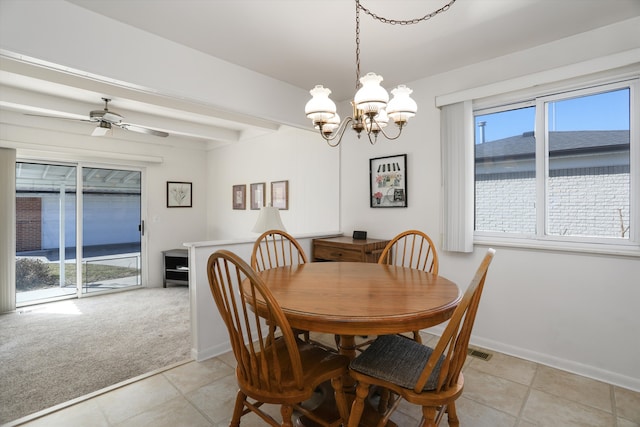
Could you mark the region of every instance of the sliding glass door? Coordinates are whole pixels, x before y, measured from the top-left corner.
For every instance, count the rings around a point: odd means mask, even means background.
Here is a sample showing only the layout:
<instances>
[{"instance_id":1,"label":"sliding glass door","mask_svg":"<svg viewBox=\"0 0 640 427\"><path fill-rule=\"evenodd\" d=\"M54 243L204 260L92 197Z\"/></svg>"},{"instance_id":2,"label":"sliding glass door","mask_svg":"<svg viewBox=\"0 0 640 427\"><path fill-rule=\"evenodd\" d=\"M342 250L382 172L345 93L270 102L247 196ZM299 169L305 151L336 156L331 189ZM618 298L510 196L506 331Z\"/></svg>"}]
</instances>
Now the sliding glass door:
<instances>
[{"instance_id":1,"label":"sliding glass door","mask_svg":"<svg viewBox=\"0 0 640 427\"><path fill-rule=\"evenodd\" d=\"M89 293L140 286L142 282L141 271L142 248L141 241L141 171L87 167L75 165L18 162L16 167L16 301L19 306L50 300L80 296Z\"/></svg>"},{"instance_id":2,"label":"sliding glass door","mask_svg":"<svg viewBox=\"0 0 640 427\"><path fill-rule=\"evenodd\" d=\"M83 270L82 292L86 293L137 286L141 286L141 171L136 171L84 167L83 172L83 192L82 205L83 243L82 248Z\"/></svg>"},{"instance_id":3,"label":"sliding glass door","mask_svg":"<svg viewBox=\"0 0 640 427\"><path fill-rule=\"evenodd\" d=\"M18 306L38 301L76 295L77 291L75 276L75 261L77 185L76 166L33 163L16 163L16 301Z\"/></svg>"}]
</instances>

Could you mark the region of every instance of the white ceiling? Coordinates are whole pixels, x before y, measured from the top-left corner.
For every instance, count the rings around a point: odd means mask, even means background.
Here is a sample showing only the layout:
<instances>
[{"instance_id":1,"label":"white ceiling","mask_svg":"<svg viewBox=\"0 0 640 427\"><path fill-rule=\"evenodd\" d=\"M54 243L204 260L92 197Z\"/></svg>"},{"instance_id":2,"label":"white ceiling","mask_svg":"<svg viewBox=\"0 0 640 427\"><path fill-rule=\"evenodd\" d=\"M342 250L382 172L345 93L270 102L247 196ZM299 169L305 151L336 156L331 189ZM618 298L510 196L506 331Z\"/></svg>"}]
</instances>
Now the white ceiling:
<instances>
[{"instance_id":1,"label":"white ceiling","mask_svg":"<svg viewBox=\"0 0 640 427\"><path fill-rule=\"evenodd\" d=\"M355 85L355 0L162 0L69 0L70 2L122 22L230 62L306 89L320 83L332 89L335 100L346 100L353 96ZM385 87L391 87L467 65L529 48L640 15L640 0L457 0L448 11L426 21L413 25L390 25L378 21L360 11L361 74L372 71L385 77ZM388 19L407 20L424 16L448 3L451 0L361 0L361 4L372 12Z\"/></svg>"},{"instance_id":2,"label":"white ceiling","mask_svg":"<svg viewBox=\"0 0 640 427\"><path fill-rule=\"evenodd\" d=\"M205 53L307 90L320 83L331 89L335 100L351 99L355 88L355 0L67 0L72 3L97 13ZM360 11L361 74L373 71L385 77L384 87L393 86L532 47L604 26L640 15L640 0L457 0L447 12L415 25L392 25L379 22ZM237 134L249 129L268 130L271 124L226 118L222 112L204 108L200 111L182 111L174 106L154 109L143 100L129 103L121 99L119 113L124 107L127 120L134 122L130 115L146 120L144 124L192 137L204 135L203 139L234 140L227 133ZM361 4L373 12L388 19L405 20L421 17L445 5L450 0L361 0ZM75 89L39 85L32 79L17 78L14 73L0 73L0 82L18 89L40 90L51 95L82 101L87 111L98 108L101 90ZM174 117L176 123L150 119L143 114ZM177 122L195 123L193 133ZM205 128L213 128L213 135L205 132ZM11 109L5 102L0 108ZM33 107L48 108L35 103Z\"/></svg>"}]
</instances>

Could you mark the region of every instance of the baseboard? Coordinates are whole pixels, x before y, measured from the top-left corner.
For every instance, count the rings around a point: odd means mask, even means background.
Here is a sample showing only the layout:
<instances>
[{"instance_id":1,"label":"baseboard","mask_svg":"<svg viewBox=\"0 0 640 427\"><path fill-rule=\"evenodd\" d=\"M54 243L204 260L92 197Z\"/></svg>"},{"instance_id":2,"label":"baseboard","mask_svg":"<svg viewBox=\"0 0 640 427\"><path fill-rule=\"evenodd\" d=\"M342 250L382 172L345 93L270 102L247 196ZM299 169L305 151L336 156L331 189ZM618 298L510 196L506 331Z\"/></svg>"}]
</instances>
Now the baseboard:
<instances>
[{"instance_id":1,"label":"baseboard","mask_svg":"<svg viewBox=\"0 0 640 427\"><path fill-rule=\"evenodd\" d=\"M640 392L640 379L627 376L574 361L506 344L501 342L472 335L470 342L472 346L495 351L511 356L516 357L533 362L579 375L631 390ZM442 325L423 331L435 335L440 336L445 329Z\"/></svg>"},{"instance_id":2,"label":"baseboard","mask_svg":"<svg viewBox=\"0 0 640 427\"><path fill-rule=\"evenodd\" d=\"M574 361L518 347L508 345L492 340L472 337L471 344L480 347L500 352L501 353L520 358L558 369L631 390L640 392L640 379L627 376Z\"/></svg>"},{"instance_id":3,"label":"baseboard","mask_svg":"<svg viewBox=\"0 0 640 427\"><path fill-rule=\"evenodd\" d=\"M197 348L191 348L191 355L193 359L199 362L212 358L231 351L230 341L225 342L200 350L199 352Z\"/></svg>"}]
</instances>

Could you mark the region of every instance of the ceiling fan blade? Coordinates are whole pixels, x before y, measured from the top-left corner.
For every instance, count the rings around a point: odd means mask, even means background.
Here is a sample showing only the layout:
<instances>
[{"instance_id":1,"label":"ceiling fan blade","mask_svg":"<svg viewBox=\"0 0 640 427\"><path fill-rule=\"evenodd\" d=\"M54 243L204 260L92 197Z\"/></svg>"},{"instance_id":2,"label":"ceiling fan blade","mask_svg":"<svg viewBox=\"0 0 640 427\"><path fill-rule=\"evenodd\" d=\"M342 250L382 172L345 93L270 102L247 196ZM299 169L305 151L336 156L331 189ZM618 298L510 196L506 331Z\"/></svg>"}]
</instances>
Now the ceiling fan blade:
<instances>
[{"instance_id":1,"label":"ceiling fan blade","mask_svg":"<svg viewBox=\"0 0 640 427\"><path fill-rule=\"evenodd\" d=\"M169 134L166 132L137 125L126 123L113 123L116 125L124 129L140 133L152 135L160 137L167 137Z\"/></svg>"},{"instance_id":2,"label":"ceiling fan blade","mask_svg":"<svg viewBox=\"0 0 640 427\"><path fill-rule=\"evenodd\" d=\"M29 113L23 113L24 115L36 117L48 118L59 119L79 121L91 122L96 121L84 116L70 113L65 115L49 115Z\"/></svg>"}]
</instances>

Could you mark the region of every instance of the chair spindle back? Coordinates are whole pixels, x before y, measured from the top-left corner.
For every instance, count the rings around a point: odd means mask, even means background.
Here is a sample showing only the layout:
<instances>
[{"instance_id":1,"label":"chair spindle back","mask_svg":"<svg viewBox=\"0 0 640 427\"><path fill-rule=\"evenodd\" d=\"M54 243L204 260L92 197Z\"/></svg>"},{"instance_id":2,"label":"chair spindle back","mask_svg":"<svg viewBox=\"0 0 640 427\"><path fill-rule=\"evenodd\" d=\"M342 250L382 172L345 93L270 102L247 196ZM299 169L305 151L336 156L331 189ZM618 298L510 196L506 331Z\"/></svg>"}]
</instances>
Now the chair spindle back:
<instances>
[{"instance_id":1,"label":"chair spindle back","mask_svg":"<svg viewBox=\"0 0 640 427\"><path fill-rule=\"evenodd\" d=\"M306 254L296 239L284 231L280 230L268 230L257 238L252 251L251 264L252 268L258 271L290 265L295 265L309 262L308 261Z\"/></svg>"},{"instance_id":2,"label":"chair spindle back","mask_svg":"<svg viewBox=\"0 0 640 427\"><path fill-rule=\"evenodd\" d=\"M389 242L381 254L378 263L406 267L430 272L437 275L439 267L438 258L434 243L428 235L418 230L408 230L399 234Z\"/></svg>"},{"instance_id":3,"label":"chair spindle back","mask_svg":"<svg viewBox=\"0 0 640 427\"><path fill-rule=\"evenodd\" d=\"M293 332L282 310L273 296L262 280L247 263L230 251L220 250L210 256L207 269L211 291L218 309L228 330L233 351L238 365L237 372L239 381L252 388L279 392L283 372L291 372L298 388L303 389L303 376L300 355ZM277 357L282 346L286 346L288 358ZM274 335L276 330L280 331L279 336Z\"/></svg>"},{"instance_id":4,"label":"chair spindle back","mask_svg":"<svg viewBox=\"0 0 640 427\"><path fill-rule=\"evenodd\" d=\"M454 312L428 361L415 386L414 391L420 394L436 365L441 360L441 365L436 392L444 391L456 384L467 356L468 346L485 281L489 266L495 253L494 249L489 249L477 270L461 301Z\"/></svg>"}]
</instances>

